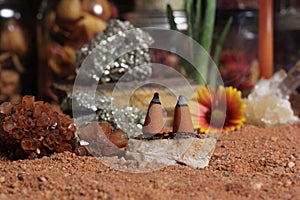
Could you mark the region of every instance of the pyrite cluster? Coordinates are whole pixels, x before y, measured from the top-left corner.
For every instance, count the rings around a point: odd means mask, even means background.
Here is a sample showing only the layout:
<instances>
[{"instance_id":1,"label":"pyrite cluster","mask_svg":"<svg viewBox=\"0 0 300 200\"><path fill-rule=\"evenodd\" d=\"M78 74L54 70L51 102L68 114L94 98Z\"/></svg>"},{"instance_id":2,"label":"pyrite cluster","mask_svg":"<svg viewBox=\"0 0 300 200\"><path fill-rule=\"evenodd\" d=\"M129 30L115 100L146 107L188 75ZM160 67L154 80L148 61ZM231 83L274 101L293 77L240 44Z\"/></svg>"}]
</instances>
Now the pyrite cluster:
<instances>
[{"instance_id":1,"label":"pyrite cluster","mask_svg":"<svg viewBox=\"0 0 300 200\"><path fill-rule=\"evenodd\" d=\"M77 59L76 64L78 69L85 64L89 66L79 73L86 73L87 77L94 79L103 83L112 82L117 82L126 73L126 77L122 79L126 81L137 80L144 80L150 77L152 73L149 50L148 49L153 42L152 38L149 34L138 28L136 28L127 21L123 22L119 20L110 20L107 25L107 27L103 32L98 34L91 42L83 46L79 52L78 50L76 57Z\"/></svg>"}]
</instances>

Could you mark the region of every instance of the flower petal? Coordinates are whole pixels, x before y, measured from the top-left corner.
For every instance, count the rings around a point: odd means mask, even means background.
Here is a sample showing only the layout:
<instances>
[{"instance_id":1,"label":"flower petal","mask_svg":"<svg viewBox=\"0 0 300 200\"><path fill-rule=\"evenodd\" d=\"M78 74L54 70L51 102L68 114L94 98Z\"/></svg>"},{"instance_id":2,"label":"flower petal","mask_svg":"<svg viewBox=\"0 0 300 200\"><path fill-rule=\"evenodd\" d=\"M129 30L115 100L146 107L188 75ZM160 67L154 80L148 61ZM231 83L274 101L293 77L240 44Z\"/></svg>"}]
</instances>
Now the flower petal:
<instances>
[{"instance_id":1,"label":"flower petal","mask_svg":"<svg viewBox=\"0 0 300 200\"><path fill-rule=\"evenodd\" d=\"M200 132L209 133L207 132L213 133L221 131L223 132L232 131L238 129L242 126L245 121L244 113L245 105L243 101L241 96L241 92L235 88L231 87L219 87L216 92L209 87L202 87L197 93L196 98L199 105L197 111L200 112L196 115L198 116L197 120L193 120L193 122L199 123L195 126L199 128ZM222 114L219 112L224 112L225 121L223 126L219 124L219 120L223 121L222 120ZM220 113L218 115L212 114L216 110Z\"/></svg>"}]
</instances>

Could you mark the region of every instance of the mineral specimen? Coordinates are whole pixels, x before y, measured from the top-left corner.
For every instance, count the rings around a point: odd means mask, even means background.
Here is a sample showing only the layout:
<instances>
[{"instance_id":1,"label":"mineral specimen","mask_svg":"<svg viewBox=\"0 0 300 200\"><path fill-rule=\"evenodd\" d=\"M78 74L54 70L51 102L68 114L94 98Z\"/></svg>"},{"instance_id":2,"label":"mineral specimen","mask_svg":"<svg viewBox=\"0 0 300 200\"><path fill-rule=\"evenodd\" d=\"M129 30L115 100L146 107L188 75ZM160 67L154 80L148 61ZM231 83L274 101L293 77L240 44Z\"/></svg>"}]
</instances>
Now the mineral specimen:
<instances>
[{"instance_id":1,"label":"mineral specimen","mask_svg":"<svg viewBox=\"0 0 300 200\"><path fill-rule=\"evenodd\" d=\"M144 161L162 163L169 165L183 164L191 166L195 168L203 168L208 165L211 157L215 148L216 142L216 138L197 138L189 137L191 138L171 139L151 140L147 140L129 139L126 152L126 158L140 161Z\"/></svg>"},{"instance_id":2,"label":"mineral specimen","mask_svg":"<svg viewBox=\"0 0 300 200\"><path fill-rule=\"evenodd\" d=\"M130 106L119 108L114 105L114 97L94 91L90 85L111 82L118 82L122 77L122 81L145 80L151 76L152 72L149 51L148 49L153 40L148 33L146 33L140 29L136 29L128 22L124 22L117 20L111 20L108 24L104 32L97 35L90 43L85 45L77 53L77 59L76 63L77 69L77 76L72 93L68 92L67 96L62 105L63 108L72 108L73 115L80 126L96 120L101 121L105 121L110 123L113 131L120 129L127 133L130 138L131 135L135 136L141 133L141 121L144 117L144 112L136 107ZM82 87L89 87L83 91L78 89Z\"/></svg>"},{"instance_id":3,"label":"mineral specimen","mask_svg":"<svg viewBox=\"0 0 300 200\"><path fill-rule=\"evenodd\" d=\"M86 143L85 147L88 153L94 156L100 157L103 156L110 156L123 155L124 153L123 151L118 148L120 147L127 146L127 142L123 143L124 139L122 132L113 133L113 138L109 137L106 132L107 125L102 123L99 124L98 122L92 122L78 130L78 136L82 142Z\"/></svg>"},{"instance_id":4,"label":"mineral specimen","mask_svg":"<svg viewBox=\"0 0 300 200\"><path fill-rule=\"evenodd\" d=\"M0 106L0 141L1 151L8 154L13 159L32 158L41 157L56 152L71 151L72 153L75 149L77 144L77 139L75 135L77 128L73 120L69 116L55 112L49 104L39 101L35 101L34 96L24 96L22 99L22 103L14 105L8 102L4 103Z\"/></svg>"},{"instance_id":5,"label":"mineral specimen","mask_svg":"<svg viewBox=\"0 0 300 200\"><path fill-rule=\"evenodd\" d=\"M299 79L300 73L300 59L289 71L286 77L278 86L279 90L278 91L280 92L280 96L281 96L288 99L291 94L299 87L300 83L300 77Z\"/></svg>"},{"instance_id":6,"label":"mineral specimen","mask_svg":"<svg viewBox=\"0 0 300 200\"><path fill-rule=\"evenodd\" d=\"M108 96L90 91L76 91L78 92L69 93L66 101L69 106L67 107L72 107L74 117L80 126L84 125L88 122L94 121L96 120L109 122L113 131L120 129L127 133L128 137L133 137L138 135L142 133L141 127L142 125L142 120L145 118L146 112L136 107L132 106L127 106L121 109L116 107L114 104L114 97ZM89 112L93 112L96 114L85 115L82 110ZM90 98L94 95L95 99ZM73 102L73 108L72 105L70 102Z\"/></svg>"},{"instance_id":7,"label":"mineral specimen","mask_svg":"<svg viewBox=\"0 0 300 200\"><path fill-rule=\"evenodd\" d=\"M294 114L289 100L289 96L292 92L291 89L296 89L297 85L292 87L290 86L294 85L289 80L299 81L291 74L288 75L282 70L274 74L274 75L270 80L262 79L257 83L254 89L247 99L244 99L245 105L246 103L245 115L247 123L256 125L267 126L279 124L294 123L298 122L300 120ZM284 83L289 83L288 87L290 87L287 91L286 86Z\"/></svg>"},{"instance_id":8,"label":"mineral specimen","mask_svg":"<svg viewBox=\"0 0 300 200\"><path fill-rule=\"evenodd\" d=\"M86 73L87 77L106 83L107 82L115 82L119 80L121 76L127 73L126 79L131 80L144 80L150 77L152 73L149 50L148 49L153 40L150 35L144 32L140 29L136 29L127 21L123 22L119 20L110 20L107 25L107 27L103 32L99 34L88 44L82 47L80 51L77 52L77 60L76 62L77 68L80 68L84 62L88 57L92 59L92 64L90 64L88 70L81 71L81 73ZM133 29L135 31L129 31ZM131 69L135 68L135 70Z\"/></svg>"},{"instance_id":9,"label":"mineral specimen","mask_svg":"<svg viewBox=\"0 0 300 200\"><path fill-rule=\"evenodd\" d=\"M276 96L267 95L267 96L258 97L250 99L245 99L246 107L245 114L247 121L248 124L251 124L263 126L269 126L279 124L295 123L299 121L298 117L294 116L290 103L288 100L282 99Z\"/></svg>"},{"instance_id":10,"label":"mineral specimen","mask_svg":"<svg viewBox=\"0 0 300 200\"><path fill-rule=\"evenodd\" d=\"M128 140L127 134L123 131L121 130L117 130L113 132L109 135L109 140L117 146L117 147L122 148L127 146Z\"/></svg>"}]
</instances>

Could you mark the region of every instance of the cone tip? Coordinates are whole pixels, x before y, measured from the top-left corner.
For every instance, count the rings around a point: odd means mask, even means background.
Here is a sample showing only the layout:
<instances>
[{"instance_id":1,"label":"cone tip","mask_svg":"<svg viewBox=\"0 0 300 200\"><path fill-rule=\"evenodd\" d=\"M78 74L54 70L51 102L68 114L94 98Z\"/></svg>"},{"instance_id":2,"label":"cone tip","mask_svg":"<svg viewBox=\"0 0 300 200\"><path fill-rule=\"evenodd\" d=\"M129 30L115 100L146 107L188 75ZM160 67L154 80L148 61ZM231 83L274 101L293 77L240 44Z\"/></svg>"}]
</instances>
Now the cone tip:
<instances>
[{"instance_id":1,"label":"cone tip","mask_svg":"<svg viewBox=\"0 0 300 200\"><path fill-rule=\"evenodd\" d=\"M181 94L178 98L177 105L175 106L187 106L187 102L184 96L182 95Z\"/></svg>"},{"instance_id":2,"label":"cone tip","mask_svg":"<svg viewBox=\"0 0 300 200\"><path fill-rule=\"evenodd\" d=\"M157 92L155 92L152 100L151 99L151 103L155 103L160 104L161 103L159 97L159 93Z\"/></svg>"}]
</instances>

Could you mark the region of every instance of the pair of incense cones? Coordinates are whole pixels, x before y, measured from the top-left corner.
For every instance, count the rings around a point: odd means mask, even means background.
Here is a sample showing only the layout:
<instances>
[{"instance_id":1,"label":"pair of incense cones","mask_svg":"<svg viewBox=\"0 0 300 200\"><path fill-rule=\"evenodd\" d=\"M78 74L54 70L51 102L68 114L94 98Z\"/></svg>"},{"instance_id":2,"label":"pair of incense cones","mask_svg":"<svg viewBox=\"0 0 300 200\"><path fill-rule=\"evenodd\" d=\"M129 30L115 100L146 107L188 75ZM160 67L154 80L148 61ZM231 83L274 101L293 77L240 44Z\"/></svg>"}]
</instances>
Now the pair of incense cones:
<instances>
[{"instance_id":1,"label":"pair of incense cones","mask_svg":"<svg viewBox=\"0 0 300 200\"><path fill-rule=\"evenodd\" d=\"M142 130L144 134L155 134L162 133L163 127L163 121L162 106L159 98L159 94L158 93L154 93L153 99L152 99L148 108L147 114L145 120L144 125ZM193 133L194 131L190 112L185 98L181 95L179 97L175 108L173 124L173 133L179 133L177 132L188 133Z\"/></svg>"}]
</instances>

